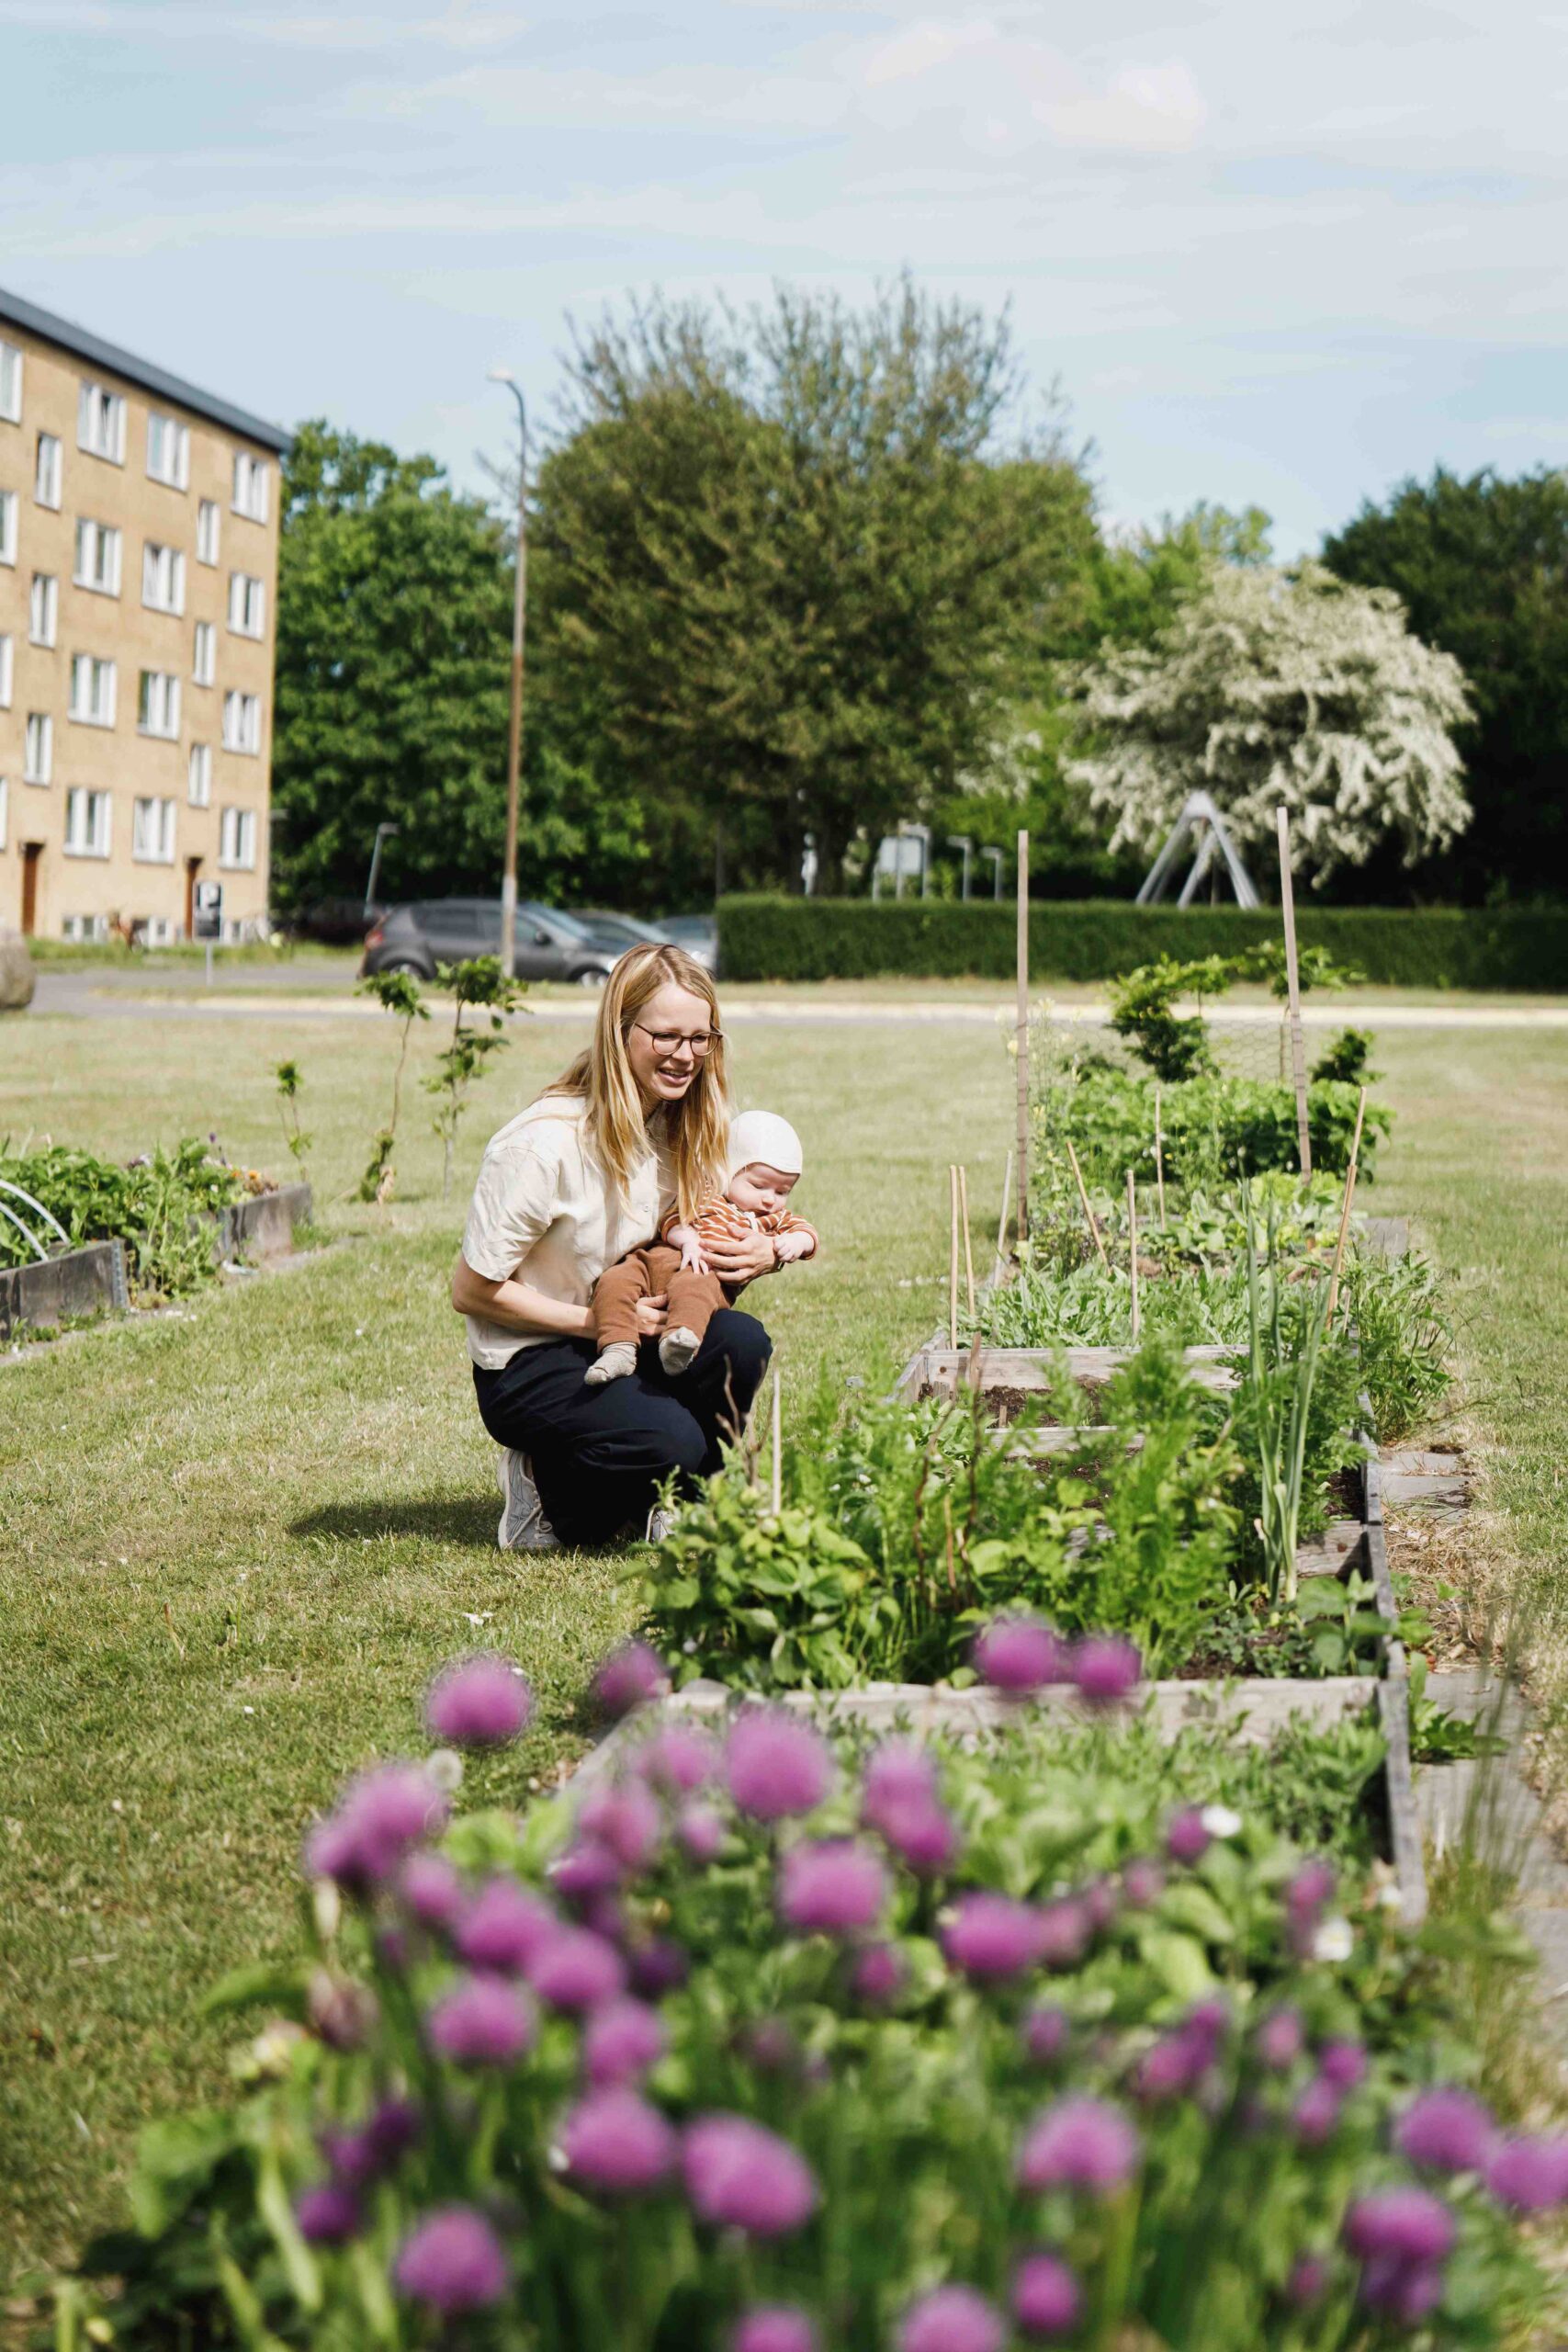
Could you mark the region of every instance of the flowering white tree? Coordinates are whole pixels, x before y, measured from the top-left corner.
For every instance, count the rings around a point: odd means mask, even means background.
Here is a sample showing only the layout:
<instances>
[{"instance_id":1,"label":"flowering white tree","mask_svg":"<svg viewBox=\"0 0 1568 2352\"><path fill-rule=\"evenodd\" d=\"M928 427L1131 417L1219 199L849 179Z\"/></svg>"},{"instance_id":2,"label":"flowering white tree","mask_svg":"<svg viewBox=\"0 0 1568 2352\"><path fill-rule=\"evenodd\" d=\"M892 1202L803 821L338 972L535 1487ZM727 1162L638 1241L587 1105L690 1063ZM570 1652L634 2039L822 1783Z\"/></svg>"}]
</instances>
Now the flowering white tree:
<instances>
[{"instance_id":1,"label":"flowering white tree","mask_svg":"<svg viewBox=\"0 0 1568 2352\"><path fill-rule=\"evenodd\" d=\"M1314 562L1290 571L1219 565L1153 645L1113 650L1077 672L1085 749L1067 767L1096 815L1115 820L1110 848L1157 848L1192 790L1210 791L1240 844L1272 841L1277 806L1290 808L1302 865L1318 883L1338 864L1359 864L1387 833L1400 838L1406 864L1450 843L1472 815L1450 731L1470 714L1464 674L1455 660L1416 639L1393 592L1347 585Z\"/></svg>"}]
</instances>

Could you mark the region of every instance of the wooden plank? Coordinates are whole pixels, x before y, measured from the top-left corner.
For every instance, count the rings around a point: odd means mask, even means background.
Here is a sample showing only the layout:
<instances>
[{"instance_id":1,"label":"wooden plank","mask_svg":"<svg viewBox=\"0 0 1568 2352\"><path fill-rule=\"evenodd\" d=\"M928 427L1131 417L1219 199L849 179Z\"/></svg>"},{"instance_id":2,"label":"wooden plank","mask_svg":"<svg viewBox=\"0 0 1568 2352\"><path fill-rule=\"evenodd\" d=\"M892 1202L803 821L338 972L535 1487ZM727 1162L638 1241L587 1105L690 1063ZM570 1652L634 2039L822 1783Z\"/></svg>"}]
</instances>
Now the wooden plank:
<instances>
[{"instance_id":1,"label":"wooden plank","mask_svg":"<svg viewBox=\"0 0 1568 2352\"><path fill-rule=\"evenodd\" d=\"M1030 1216L1029 1208L1029 904L1030 888L1028 831L1020 830L1017 836L1017 886L1016 971L1017 993L1016 1149L1017 1232L1021 1243L1028 1238Z\"/></svg>"}]
</instances>

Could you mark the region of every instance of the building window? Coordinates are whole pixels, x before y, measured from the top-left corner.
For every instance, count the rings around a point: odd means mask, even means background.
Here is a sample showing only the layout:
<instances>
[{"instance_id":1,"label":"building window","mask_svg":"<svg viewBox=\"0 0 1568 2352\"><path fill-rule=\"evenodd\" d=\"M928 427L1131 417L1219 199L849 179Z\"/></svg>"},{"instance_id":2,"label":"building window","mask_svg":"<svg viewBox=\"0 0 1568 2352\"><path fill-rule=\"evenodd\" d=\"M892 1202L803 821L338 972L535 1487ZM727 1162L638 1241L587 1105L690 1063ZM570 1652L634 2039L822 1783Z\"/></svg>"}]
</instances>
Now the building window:
<instances>
[{"instance_id":1,"label":"building window","mask_svg":"<svg viewBox=\"0 0 1568 2352\"><path fill-rule=\"evenodd\" d=\"M12 491L0 490L0 564L14 565L17 560L17 494Z\"/></svg>"},{"instance_id":2,"label":"building window","mask_svg":"<svg viewBox=\"0 0 1568 2352\"><path fill-rule=\"evenodd\" d=\"M173 864L175 855L175 803L172 797L139 797L133 803L132 857L139 862Z\"/></svg>"},{"instance_id":3,"label":"building window","mask_svg":"<svg viewBox=\"0 0 1568 2352\"><path fill-rule=\"evenodd\" d=\"M23 354L19 348L0 339L0 419L15 423L20 421L22 410Z\"/></svg>"},{"instance_id":4,"label":"building window","mask_svg":"<svg viewBox=\"0 0 1568 2352\"><path fill-rule=\"evenodd\" d=\"M4 852L8 845L8 779L0 775L0 852Z\"/></svg>"},{"instance_id":5,"label":"building window","mask_svg":"<svg viewBox=\"0 0 1568 2352\"><path fill-rule=\"evenodd\" d=\"M226 751L259 755L261 744L261 702L259 696L232 690L224 695L222 744Z\"/></svg>"},{"instance_id":6,"label":"building window","mask_svg":"<svg viewBox=\"0 0 1568 2352\"><path fill-rule=\"evenodd\" d=\"M37 440L35 476L35 501L41 505L56 511L61 507L62 490L62 445L56 435L40 432Z\"/></svg>"},{"instance_id":7,"label":"building window","mask_svg":"<svg viewBox=\"0 0 1568 2352\"><path fill-rule=\"evenodd\" d=\"M84 380L80 387L78 422L78 445L84 451L118 464L125 461L126 404L122 397L92 381Z\"/></svg>"},{"instance_id":8,"label":"building window","mask_svg":"<svg viewBox=\"0 0 1568 2352\"><path fill-rule=\"evenodd\" d=\"M206 565L216 566L220 557L220 510L217 502L205 499L199 502L197 537L197 560Z\"/></svg>"},{"instance_id":9,"label":"building window","mask_svg":"<svg viewBox=\"0 0 1568 2352\"><path fill-rule=\"evenodd\" d=\"M178 936L178 929L173 919L165 916L150 916L146 921L144 931L145 944L150 946L161 946L173 944Z\"/></svg>"},{"instance_id":10,"label":"building window","mask_svg":"<svg viewBox=\"0 0 1568 2352\"><path fill-rule=\"evenodd\" d=\"M271 469L267 463L243 451L236 452L233 466L232 504L234 512L264 525L268 520Z\"/></svg>"},{"instance_id":11,"label":"building window","mask_svg":"<svg viewBox=\"0 0 1568 2352\"><path fill-rule=\"evenodd\" d=\"M237 571L231 575L229 595L229 627L231 631L254 639L261 639L265 628L265 583L259 579Z\"/></svg>"},{"instance_id":12,"label":"building window","mask_svg":"<svg viewBox=\"0 0 1568 2352\"><path fill-rule=\"evenodd\" d=\"M32 577L29 599L29 641L41 647L53 648L56 642L58 617L58 580L52 575L35 573Z\"/></svg>"},{"instance_id":13,"label":"building window","mask_svg":"<svg viewBox=\"0 0 1568 2352\"><path fill-rule=\"evenodd\" d=\"M72 656L69 712L73 721L108 728L115 724L117 692L117 671L115 662L83 653Z\"/></svg>"},{"instance_id":14,"label":"building window","mask_svg":"<svg viewBox=\"0 0 1568 2352\"><path fill-rule=\"evenodd\" d=\"M193 676L195 684L210 687L215 682L216 647L216 628L214 623L197 622L195 627Z\"/></svg>"},{"instance_id":15,"label":"building window","mask_svg":"<svg viewBox=\"0 0 1568 2352\"><path fill-rule=\"evenodd\" d=\"M180 720L180 680L174 674L144 670L139 675L138 729L144 734L177 741Z\"/></svg>"},{"instance_id":16,"label":"building window","mask_svg":"<svg viewBox=\"0 0 1568 2352\"><path fill-rule=\"evenodd\" d=\"M0 708L10 708L12 701L14 674L14 640L11 634L0 634Z\"/></svg>"},{"instance_id":17,"label":"building window","mask_svg":"<svg viewBox=\"0 0 1568 2352\"><path fill-rule=\"evenodd\" d=\"M185 558L183 553L172 548L150 541L144 543L142 590L142 604L148 608L175 615L183 614L185 600Z\"/></svg>"},{"instance_id":18,"label":"building window","mask_svg":"<svg viewBox=\"0 0 1568 2352\"><path fill-rule=\"evenodd\" d=\"M24 782L47 786L52 779L53 721L50 714L31 713L27 717L24 752Z\"/></svg>"},{"instance_id":19,"label":"building window","mask_svg":"<svg viewBox=\"0 0 1568 2352\"><path fill-rule=\"evenodd\" d=\"M148 418L146 471L150 478L182 491L188 487L190 438L188 426L158 412L151 412Z\"/></svg>"},{"instance_id":20,"label":"building window","mask_svg":"<svg viewBox=\"0 0 1568 2352\"><path fill-rule=\"evenodd\" d=\"M110 854L111 829L110 796L107 791L73 786L67 793L65 846L67 854L105 858Z\"/></svg>"},{"instance_id":21,"label":"building window","mask_svg":"<svg viewBox=\"0 0 1568 2352\"><path fill-rule=\"evenodd\" d=\"M210 804L212 771L212 755L210 744L194 742L189 749L187 770L187 799L192 807L206 808Z\"/></svg>"},{"instance_id":22,"label":"building window","mask_svg":"<svg viewBox=\"0 0 1568 2352\"><path fill-rule=\"evenodd\" d=\"M116 596L120 593L121 536L119 529L89 520L79 520L75 526L75 551L73 577L76 584L100 594Z\"/></svg>"},{"instance_id":23,"label":"building window","mask_svg":"<svg viewBox=\"0 0 1568 2352\"><path fill-rule=\"evenodd\" d=\"M254 869L256 822L254 810L230 806L220 811L220 850L219 860L220 867L246 870Z\"/></svg>"},{"instance_id":24,"label":"building window","mask_svg":"<svg viewBox=\"0 0 1568 2352\"><path fill-rule=\"evenodd\" d=\"M68 915L62 918L62 935L66 941L82 942L103 942L108 938L108 920L107 915L98 913L83 915Z\"/></svg>"}]
</instances>

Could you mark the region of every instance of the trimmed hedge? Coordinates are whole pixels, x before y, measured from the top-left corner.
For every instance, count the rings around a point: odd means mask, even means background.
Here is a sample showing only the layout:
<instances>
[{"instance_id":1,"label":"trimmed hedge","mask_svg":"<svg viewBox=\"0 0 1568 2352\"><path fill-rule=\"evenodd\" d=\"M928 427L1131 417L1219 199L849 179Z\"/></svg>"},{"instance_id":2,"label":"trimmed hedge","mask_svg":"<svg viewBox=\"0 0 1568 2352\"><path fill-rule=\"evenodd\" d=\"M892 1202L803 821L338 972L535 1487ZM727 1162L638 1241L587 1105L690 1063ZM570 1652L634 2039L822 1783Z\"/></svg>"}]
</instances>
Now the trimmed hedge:
<instances>
[{"instance_id":1,"label":"trimmed hedge","mask_svg":"<svg viewBox=\"0 0 1568 2352\"><path fill-rule=\"evenodd\" d=\"M1012 978L1017 912L1012 901L808 899L759 895L728 897L718 901L719 968L726 980L810 980L884 977ZM1370 981L1425 989L1507 989L1568 992L1568 912L1499 910L1323 908L1297 906L1301 944L1321 945L1338 961L1360 967ZM1127 901L1045 901L1030 909L1032 981L1103 981L1168 952L1181 959L1234 953L1280 935L1278 909L1140 907Z\"/></svg>"}]
</instances>

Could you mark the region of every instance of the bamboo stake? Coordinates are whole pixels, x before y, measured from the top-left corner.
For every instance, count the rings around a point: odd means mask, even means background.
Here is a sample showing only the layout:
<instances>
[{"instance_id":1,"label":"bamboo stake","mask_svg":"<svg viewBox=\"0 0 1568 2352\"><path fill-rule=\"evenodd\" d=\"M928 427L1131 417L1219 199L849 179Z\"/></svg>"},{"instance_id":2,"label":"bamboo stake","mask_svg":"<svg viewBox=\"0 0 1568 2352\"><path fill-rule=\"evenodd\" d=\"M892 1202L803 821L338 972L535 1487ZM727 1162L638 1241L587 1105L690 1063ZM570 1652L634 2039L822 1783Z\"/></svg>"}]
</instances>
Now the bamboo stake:
<instances>
[{"instance_id":1,"label":"bamboo stake","mask_svg":"<svg viewBox=\"0 0 1568 2352\"><path fill-rule=\"evenodd\" d=\"M1136 1206L1134 1172L1130 1167L1127 1172L1127 1184L1131 1284L1131 1329L1133 1345L1137 1346L1140 1335L1140 1306Z\"/></svg>"},{"instance_id":2,"label":"bamboo stake","mask_svg":"<svg viewBox=\"0 0 1568 2352\"><path fill-rule=\"evenodd\" d=\"M1347 1169L1345 1192L1338 1230L1325 1323L1325 1331L1332 1323L1337 1307L1348 1234L1358 1175L1359 1144L1361 1139L1367 1091L1364 1085L1360 1090L1351 1150Z\"/></svg>"},{"instance_id":3,"label":"bamboo stake","mask_svg":"<svg viewBox=\"0 0 1568 2352\"><path fill-rule=\"evenodd\" d=\"M958 1176L956 1166L949 1164L950 1192L949 1337L949 1349L956 1351L958 1343Z\"/></svg>"},{"instance_id":4,"label":"bamboo stake","mask_svg":"<svg viewBox=\"0 0 1568 2352\"><path fill-rule=\"evenodd\" d=\"M1077 1184L1084 1214L1102 1266L1106 1272L1110 1272L1110 1263L1106 1249L1091 1207L1074 1146L1070 1138L1066 1138L1066 1147Z\"/></svg>"},{"instance_id":5,"label":"bamboo stake","mask_svg":"<svg viewBox=\"0 0 1568 2352\"><path fill-rule=\"evenodd\" d=\"M1018 1238L1021 1243L1029 1238L1029 1021L1028 1000L1029 972L1029 834L1021 829L1017 836L1017 1119L1016 1212Z\"/></svg>"},{"instance_id":6,"label":"bamboo stake","mask_svg":"<svg viewBox=\"0 0 1568 2352\"><path fill-rule=\"evenodd\" d=\"M958 1168L959 1209L963 1238L968 1313L973 1323L976 1311L976 1299L967 1194L966 1165L961 1163Z\"/></svg>"},{"instance_id":7,"label":"bamboo stake","mask_svg":"<svg viewBox=\"0 0 1568 2352\"><path fill-rule=\"evenodd\" d=\"M1156 1080L1155 1102L1155 1159L1159 1220L1162 1231L1167 1228L1167 1217L1163 1158L1162 1087Z\"/></svg>"},{"instance_id":8,"label":"bamboo stake","mask_svg":"<svg viewBox=\"0 0 1568 2352\"><path fill-rule=\"evenodd\" d=\"M1304 1178L1312 1174L1310 1134L1292 872L1290 854L1290 823L1288 808L1280 805L1277 810L1277 827L1293 1079L1296 1098L1300 1170Z\"/></svg>"},{"instance_id":9,"label":"bamboo stake","mask_svg":"<svg viewBox=\"0 0 1568 2352\"><path fill-rule=\"evenodd\" d=\"M999 1282L1004 1272L1008 1221L1010 1204L1010 1187L1012 1170L1012 1156L1010 1151L1004 1157L1004 1180L998 1225L996 1256L992 1278L994 1283Z\"/></svg>"},{"instance_id":10,"label":"bamboo stake","mask_svg":"<svg viewBox=\"0 0 1568 2352\"><path fill-rule=\"evenodd\" d=\"M771 1505L773 1515L777 1518L782 1510L782 1414L780 1373L776 1365L773 1373L771 1408Z\"/></svg>"}]
</instances>

